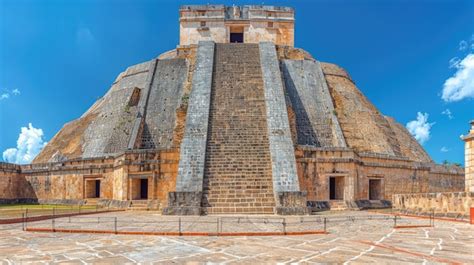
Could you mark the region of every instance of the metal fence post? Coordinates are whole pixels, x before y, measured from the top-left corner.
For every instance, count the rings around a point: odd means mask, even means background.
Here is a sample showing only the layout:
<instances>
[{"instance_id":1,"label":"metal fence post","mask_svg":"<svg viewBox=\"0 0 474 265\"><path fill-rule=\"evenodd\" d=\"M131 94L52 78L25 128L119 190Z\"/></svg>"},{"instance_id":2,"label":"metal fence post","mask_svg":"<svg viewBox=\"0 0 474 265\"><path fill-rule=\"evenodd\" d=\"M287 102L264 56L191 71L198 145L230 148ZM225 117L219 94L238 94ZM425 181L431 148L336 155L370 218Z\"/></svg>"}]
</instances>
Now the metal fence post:
<instances>
[{"instance_id":1,"label":"metal fence post","mask_svg":"<svg viewBox=\"0 0 474 265\"><path fill-rule=\"evenodd\" d=\"M27 229L28 219L28 208L26 208L25 213L25 231Z\"/></svg>"},{"instance_id":2,"label":"metal fence post","mask_svg":"<svg viewBox=\"0 0 474 265\"><path fill-rule=\"evenodd\" d=\"M52 218L52 231L55 232L55 220L56 219Z\"/></svg>"},{"instance_id":3,"label":"metal fence post","mask_svg":"<svg viewBox=\"0 0 474 265\"><path fill-rule=\"evenodd\" d=\"M182 227L181 218L180 216L178 221L179 227L178 226L179 236L183 235L182 234Z\"/></svg>"},{"instance_id":4,"label":"metal fence post","mask_svg":"<svg viewBox=\"0 0 474 265\"><path fill-rule=\"evenodd\" d=\"M22 221L23 219L22 226L22 230L25 231L25 213L22 213Z\"/></svg>"},{"instance_id":5,"label":"metal fence post","mask_svg":"<svg viewBox=\"0 0 474 265\"><path fill-rule=\"evenodd\" d=\"M283 218L282 224L283 226L283 232L286 236L286 218Z\"/></svg>"},{"instance_id":6,"label":"metal fence post","mask_svg":"<svg viewBox=\"0 0 474 265\"><path fill-rule=\"evenodd\" d=\"M328 231L327 230L327 220L325 216L324 218L324 232Z\"/></svg>"},{"instance_id":7,"label":"metal fence post","mask_svg":"<svg viewBox=\"0 0 474 265\"><path fill-rule=\"evenodd\" d=\"M397 225L397 215L394 215L394 229Z\"/></svg>"},{"instance_id":8,"label":"metal fence post","mask_svg":"<svg viewBox=\"0 0 474 265\"><path fill-rule=\"evenodd\" d=\"M117 233L117 217L114 217L114 231L116 235Z\"/></svg>"},{"instance_id":9,"label":"metal fence post","mask_svg":"<svg viewBox=\"0 0 474 265\"><path fill-rule=\"evenodd\" d=\"M219 216L216 220L216 234L219 235L219 224L220 220Z\"/></svg>"},{"instance_id":10,"label":"metal fence post","mask_svg":"<svg viewBox=\"0 0 474 265\"><path fill-rule=\"evenodd\" d=\"M432 222L431 226L434 227L435 219L435 211L433 208L432 215Z\"/></svg>"}]
</instances>

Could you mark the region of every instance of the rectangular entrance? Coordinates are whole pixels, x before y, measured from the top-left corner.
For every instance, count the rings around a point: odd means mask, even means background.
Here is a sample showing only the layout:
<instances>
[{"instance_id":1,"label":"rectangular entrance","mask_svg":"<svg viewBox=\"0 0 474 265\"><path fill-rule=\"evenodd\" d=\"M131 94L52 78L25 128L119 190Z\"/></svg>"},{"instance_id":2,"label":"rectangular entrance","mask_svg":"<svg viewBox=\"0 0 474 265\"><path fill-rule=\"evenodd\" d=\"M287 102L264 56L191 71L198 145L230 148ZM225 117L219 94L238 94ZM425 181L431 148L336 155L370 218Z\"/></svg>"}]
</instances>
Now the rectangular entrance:
<instances>
[{"instance_id":1,"label":"rectangular entrance","mask_svg":"<svg viewBox=\"0 0 474 265\"><path fill-rule=\"evenodd\" d=\"M140 199L148 199L148 179L140 179Z\"/></svg>"},{"instance_id":2,"label":"rectangular entrance","mask_svg":"<svg viewBox=\"0 0 474 265\"><path fill-rule=\"evenodd\" d=\"M230 39L229 37L230 43L243 43L244 41L244 28L242 27L231 27L230 30Z\"/></svg>"},{"instance_id":3,"label":"rectangular entrance","mask_svg":"<svg viewBox=\"0 0 474 265\"><path fill-rule=\"evenodd\" d=\"M100 194L101 180L93 179L89 180L85 180L85 198L100 198Z\"/></svg>"},{"instance_id":4,"label":"rectangular entrance","mask_svg":"<svg viewBox=\"0 0 474 265\"><path fill-rule=\"evenodd\" d=\"M344 177L329 177L329 199L332 200L342 200L344 199L343 195L344 191Z\"/></svg>"},{"instance_id":5,"label":"rectangular entrance","mask_svg":"<svg viewBox=\"0 0 474 265\"><path fill-rule=\"evenodd\" d=\"M99 180L95 180L95 198L100 198L100 185L101 181Z\"/></svg>"},{"instance_id":6,"label":"rectangular entrance","mask_svg":"<svg viewBox=\"0 0 474 265\"><path fill-rule=\"evenodd\" d=\"M382 198L382 184L380 179L369 179L369 200L381 200Z\"/></svg>"}]
</instances>

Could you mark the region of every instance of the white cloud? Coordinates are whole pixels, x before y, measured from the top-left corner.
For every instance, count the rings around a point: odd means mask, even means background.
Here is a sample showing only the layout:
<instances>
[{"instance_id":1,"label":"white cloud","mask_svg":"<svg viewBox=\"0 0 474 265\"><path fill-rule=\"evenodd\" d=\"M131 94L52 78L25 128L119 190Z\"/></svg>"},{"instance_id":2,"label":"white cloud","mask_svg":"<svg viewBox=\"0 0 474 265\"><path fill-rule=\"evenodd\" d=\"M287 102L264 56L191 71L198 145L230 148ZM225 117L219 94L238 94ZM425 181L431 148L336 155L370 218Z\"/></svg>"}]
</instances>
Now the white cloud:
<instances>
[{"instance_id":1,"label":"white cloud","mask_svg":"<svg viewBox=\"0 0 474 265\"><path fill-rule=\"evenodd\" d=\"M466 50L468 46L468 42L464 40L462 40L461 42L460 40L459 46L459 50L462 51Z\"/></svg>"},{"instance_id":2,"label":"white cloud","mask_svg":"<svg viewBox=\"0 0 474 265\"><path fill-rule=\"evenodd\" d=\"M3 160L7 162L19 164L23 164L30 163L42 149L47 143L43 141L43 130L38 128L34 128L30 122L28 127L22 127L17 142L17 147L8 149L3 152Z\"/></svg>"},{"instance_id":3,"label":"white cloud","mask_svg":"<svg viewBox=\"0 0 474 265\"><path fill-rule=\"evenodd\" d=\"M459 68L459 63L462 61L457 57L453 57L455 58L450 59L449 64L449 68Z\"/></svg>"},{"instance_id":4,"label":"white cloud","mask_svg":"<svg viewBox=\"0 0 474 265\"><path fill-rule=\"evenodd\" d=\"M442 114L447 116L450 120L454 118L451 111L448 109L444 109L446 110L442 111Z\"/></svg>"},{"instance_id":5,"label":"white cloud","mask_svg":"<svg viewBox=\"0 0 474 265\"><path fill-rule=\"evenodd\" d=\"M5 91L1 94L0 95L0 100L4 100L9 99L11 95L16 96L20 95L21 93L19 89L15 89L10 91L11 90L5 89L2 90Z\"/></svg>"},{"instance_id":6,"label":"white cloud","mask_svg":"<svg viewBox=\"0 0 474 265\"><path fill-rule=\"evenodd\" d=\"M446 147L444 146L439 150L442 152L447 152L450 150Z\"/></svg>"},{"instance_id":7,"label":"white cloud","mask_svg":"<svg viewBox=\"0 0 474 265\"><path fill-rule=\"evenodd\" d=\"M408 130L415 138L420 144L423 144L430 139L430 133L431 127L436 123L429 123L428 120L429 115L426 113L417 112L417 119L412 121L408 122L406 126Z\"/></svg>"},{"instance_id":8,"label":"white cloud","mask_svg":"<svg viewBox=\"0 0 474 265\"><path fill-rule=\"evenodd\" d=\"M474 53L469 53L466 57L459 62L456 73L451 77L446 80L443 86L442 97L443 101L450 102L459 101L466 98L474 98Z\"/></svg>"},{"instance_id":9,"label":"white cloud","mask_svg":"<svg viewBox=\"0 0 474 265\"><path fill-rule=\"evenodd\" d=\"M20 95L21 93L19 89L14 89L13 91L12 89L12 94L15 95Z\"/></svg>"}]
</instances>

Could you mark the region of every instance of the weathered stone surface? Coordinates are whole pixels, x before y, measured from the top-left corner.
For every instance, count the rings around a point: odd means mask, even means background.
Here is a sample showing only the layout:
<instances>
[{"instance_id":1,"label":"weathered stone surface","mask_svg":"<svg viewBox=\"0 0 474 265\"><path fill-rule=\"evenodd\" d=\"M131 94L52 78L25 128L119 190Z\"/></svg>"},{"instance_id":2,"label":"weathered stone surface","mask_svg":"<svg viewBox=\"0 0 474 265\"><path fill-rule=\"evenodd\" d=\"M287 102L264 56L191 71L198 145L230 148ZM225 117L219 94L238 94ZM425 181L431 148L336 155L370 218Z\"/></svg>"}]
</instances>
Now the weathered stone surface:
<instances>
[{"instance_id":1,"label":"weathered stone surface","mask_svg":"<svg viewBox=\"0 0 474 265\"><path fill-rule=\"evenodd\" d=\"M214 57L214 42L200 42L198 47L195 71L192 84L193 85L189 101L184 138L181 144L181 150L176 191L187 191L202 192L207 137L212 79L212 73Z\"/></svg>"},{"instance_id":2,"label":"weathered stone surface","mask_svg":"<svg viewBox=\"0 0 474 265\"><path fill-rule=\"evenodd\" d=\"M296 127L298 144L303 145L311 145L321 147L346 147L346 143L337 119L332 100L326 81L319 62L312 60L283 60L281 65L285 83L285 87L291 101L291 104L296 116Z\"/></svg>"},{"instance_id":3,"label":"weathered stone surface","mask_svg":"<svg viewBox=\"0 0 474 265\"><path fill-rule=\"evenodd\" d=\"M471 126L470 130L468 135L464 136L463 139L465 142L465 191L468 192L474 192L474 120L470 122Z\"/></svg>"},{"instance_id":4,"label":"weathered stone surface","mask_svg":"<svg viewBox=\"0 0 474 265\"><path fill-rule=\"evenodd\" d=\"M203 214L203 210L201 206L202 192L188 192L170 192L168 200L168 207L163 209L163 214L168 215L199 215Z\"/></svg>"},{"instance_id":5,"label":"weathered stone surface","mask_svg":"<svg viewBox=\"0 0 474 265\"><path fill-rule=\"evenodd\" d=\"M229 30L234 33L243 33L242 39L246 43L258 43L262 41L268 41L280 45L294 46L294 10L290 7L245 5L241 6L207 5L186 5L180 7L180 46L194 45L201 41L214 41L217 43L230 43ZM235 25L234 20L238 20L248 24L249 26L244 27L240 25Z\"/></svg>"},{"instance_id":6,"label":"weathered stone surface","mask_svg":"<svg viewBox=\"0 0 474 265\"><path fill-rule=\"evenodd\" d=\"M454 214L455 217L460 214L466 216L470 215L470 209L474 204L474 193L470 192L447 192L443 193L431 193L409 194L399 194L393 195L392 201L394 208L405 210L410 210L418 212L441 214Z\"/></svg>"},{"instance_id":7,"label":"weathered stone surface","mask_svg":"<svg viewBox=\"0 0 474 265\"><path fill-rule=\"evenodd\" d=\"M203 206L207 206L207 213L274 213L275 202L273 191L272 172L268 131L266 106L258 44L216 44L211 99L211 105L206 153Z\"/></svg>"},{"instance_id":8,"label":"weathered stone surface","mask_svg":"<svg viewBox=\"0 0 474 265\"><path fill-rule=\"evenodd\" d=\"M142 134L142 138L141 149L165 148L169 148L173 147L173 138L176 122L177 110L180 106L183 94L183 87L187 72L186 59L168 59L166 60L158 60L154 77L148 101L146 105L145 122Z\"/></svg>"},{"instance_id":9,"label":"weathered stone surface","mask_svg":"<svg viewBox=\"0 0 474 265\"><path fill-rule=\"evenodd\" d=\"M300 191L298 179L296 171L296 165L288 118L282 81L279 69L279 62L277 58L275 44L267 42L259 44L260 50L260 57L263 79L265 95L267 118L272 166L272 172L274 187L274 192L296 191Z\"/></svg>"}]
</instances>

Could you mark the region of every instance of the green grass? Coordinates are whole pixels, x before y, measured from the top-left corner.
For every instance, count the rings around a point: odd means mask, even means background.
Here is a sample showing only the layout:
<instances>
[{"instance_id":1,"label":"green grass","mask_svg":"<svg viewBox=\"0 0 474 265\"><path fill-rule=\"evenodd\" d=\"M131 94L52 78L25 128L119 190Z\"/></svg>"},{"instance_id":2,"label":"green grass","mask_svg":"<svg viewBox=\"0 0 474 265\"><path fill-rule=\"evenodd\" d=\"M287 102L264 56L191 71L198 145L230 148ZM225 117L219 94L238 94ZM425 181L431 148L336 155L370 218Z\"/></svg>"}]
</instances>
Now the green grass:
<instances>
[{"instance_id":1,"label":"green grass","mask_svg":"<svg viewBox=\"0 0 474 265\"><path fill-rule=\"evenodd\" d=\"M0 210L6 210L27 209L54 209L52 208L59 209L78 209L80 205L68 205L48 204L2 204L4 205L0 205ZM94 209L97 207L93 205L85 205L87 206L82 206L79 208L84 209Z\"/></svg>"}]
</instances>

